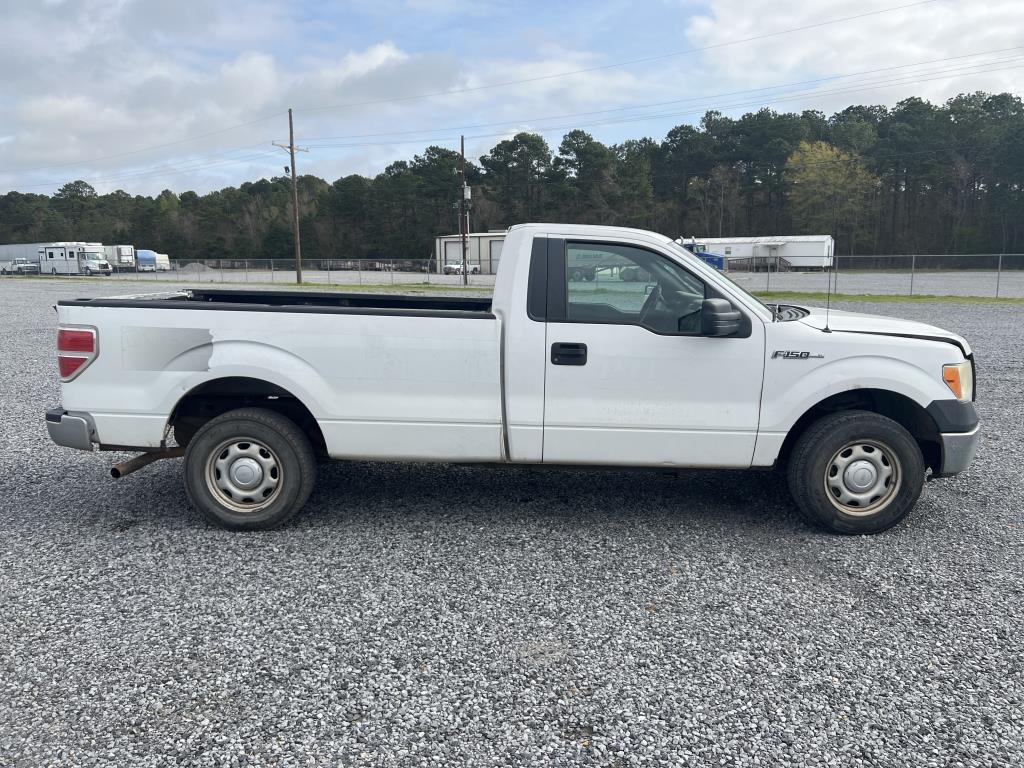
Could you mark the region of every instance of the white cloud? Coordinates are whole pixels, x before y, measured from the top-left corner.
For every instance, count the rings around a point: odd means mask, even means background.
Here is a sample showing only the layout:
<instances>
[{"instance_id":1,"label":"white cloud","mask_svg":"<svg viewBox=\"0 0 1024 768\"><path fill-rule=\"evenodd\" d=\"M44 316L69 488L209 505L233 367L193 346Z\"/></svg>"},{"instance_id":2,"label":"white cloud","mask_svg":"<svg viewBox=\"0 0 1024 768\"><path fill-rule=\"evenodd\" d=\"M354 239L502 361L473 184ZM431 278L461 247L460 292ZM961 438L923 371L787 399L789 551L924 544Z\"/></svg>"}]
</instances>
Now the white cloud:
<instances>
[{"instance_id":1,"label":"white cloud","mask_svg":"<svg viewBox=\"0 0 1024 768\"><path fill-rule=\"evenodd\" d=\"M961 3L950 0L804 31L631 66L599 69L612 62L732 41L885 7L886 0L821 2L817 0L710 0L643 9L650 15L665 13L664 29L631 23L631 5L618 0L596 5L588 17L592 25L615 30L615 40L588 36L577 13L527 20L515 29L475 15L492 13L495 3L473 3L473 25L465 27L463 0L360 0L352 6L375 7L374 18L386 34L351 35L352 45L335 41L348 16L332 19L323 7L273 2L182 0L68 0L59 4L8 3L0 30L0 70L6 73L0 108L5 118L0 149L0 190L49 191L72 178L86 178L103 190L122 187L133 193L153 193L165 188L206 190L281 171L284 155L269 142L287 139L286 107L295 106L298 142L363 145L317 149L300 157L300 168L330 179L353 173L371 174L436 142L456 149L460 125L468 136L467 153L476 157L519 129L542 129L553 148L567 127L584 127L606 142L647 134L660 138L673 124L695 121L704 110L722 106L737 114L767 103L781 110L838 109L850 103L892 103L911 94L941 101L962 90L1017 90L1021 70L980 73L845 94L803 96L790 102L768 95L708 98L702 96L1019 45L1018 0ZM658 120L601 124L629 112L545 120L539 118L679 99L692 101L650 109ZM413 35L409 19L426 15L460 23L448 34ZM428 99L407 98L419 94L480 87L510 81L528 81ZM315 137L349 137L390 132L383 136L314 141ZM384 99L387 103L322 110ZM563 78L550 75L598 67ZM463 43L471 33L476 44L469 51ZM144 153L134 149L170 145Z\"/></svg>"},{"instance_id":2,"label":"white cloud","mask_svg":"<svg viewBox=\"0 0 1024 768\"><path fill-rule=\"evenodd\" d=\"M712 75L743 87L760 87L836 74L851 73L1021 46L1019 0L987 0L983 2L939 1L712 50L702 55ZM704 47L863 14L893 6L883 0L875 0L867 5L860 0L837 0L826 5L816 0L792 0L783 4L773 0L712 0L705 12L691 19L686 35L693 47ZM890 105L910 94L940 102L960 91L986 90L991 91L1018 90L1021 70L983 71L967 69L969 61L961 60L958 73L940 73L958 66L957 61L860 77L858 81L880 83L861 91L818 97L804 97L798 102L779 102L781 109L819 108L828 111L854 103L880 103ZM972 61L989 61L1014 55L995 53ZM902 76L916 81L883 87L882 81L894 82ZM850 86L836 85L819 86L827 91Z\"/></svg>"}]
</instances>

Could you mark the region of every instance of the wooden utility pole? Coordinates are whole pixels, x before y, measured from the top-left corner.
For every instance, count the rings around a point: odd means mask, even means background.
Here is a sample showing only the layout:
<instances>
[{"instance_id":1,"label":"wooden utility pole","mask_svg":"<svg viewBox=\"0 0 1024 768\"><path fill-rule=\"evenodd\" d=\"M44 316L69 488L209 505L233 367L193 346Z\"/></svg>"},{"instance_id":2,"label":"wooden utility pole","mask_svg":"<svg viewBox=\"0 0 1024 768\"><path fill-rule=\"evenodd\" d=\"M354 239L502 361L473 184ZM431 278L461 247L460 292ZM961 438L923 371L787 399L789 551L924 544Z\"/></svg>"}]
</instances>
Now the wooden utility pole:
<instances>
[{"instance_id":1,"label":"wooden utility pole","mask_svg":"<svg viewBox=\"0 0 1024 768\"><path fill-rule=\"evenodd\" d=\"M296 280L297 284L302 284L302 268L300 234L300 219L298 203L298 192L295 155L296 151L308 152L309 148L295 147L292 109L288 108L289 126L289 145L283 145L274 141L274 145L288 150L290 155L290 173L292 180L293 216L293 229L295 249Z\"/></svg>"},{"instance_id":2,"label":"wooden utility pole","mask_svg":"<svg viewBox=\"0 0 1024 768\"><path fill-rule=\"evenodd\" d=\"M465 159L464 136L460 136L460 181L459 218L459 226L462 251L462 282L464 286L468 284L468 243L467 239L468 219L466 215L466 201L465 166Z\"/></svg>"}]
</instances>

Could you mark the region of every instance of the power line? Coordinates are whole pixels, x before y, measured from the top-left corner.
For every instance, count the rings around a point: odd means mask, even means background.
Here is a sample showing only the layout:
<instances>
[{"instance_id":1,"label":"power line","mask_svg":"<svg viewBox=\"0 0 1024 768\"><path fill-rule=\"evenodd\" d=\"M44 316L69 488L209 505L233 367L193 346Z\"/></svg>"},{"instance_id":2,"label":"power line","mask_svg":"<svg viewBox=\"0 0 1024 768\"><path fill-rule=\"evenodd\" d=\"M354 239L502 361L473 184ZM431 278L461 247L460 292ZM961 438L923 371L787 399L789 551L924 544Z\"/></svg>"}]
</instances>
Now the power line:
<instances>
[{"instance_id":1,"label":"power line","mask_svg":"<svg viewBox=\"0 0 1024 768\"><path fill-rule=\"evenodd\" d=\"M656 119L671 118L700 114L710 109L726 110L789 101L800 98L851 93L883 87L889 87L946 78L958 74L973 74L1019 68L1024 65L993 67L991 65L1017 61L1023 57L1010 57L1004 59L973 64L963 64L926 73L910 73L887 79L873 79L830 90L812 89L780 94L771 99L702 106L688 111L625 116L620 118L537 128L530 131L541 135L574 128L647 121ZM173 175L219 165L235 164L265 157L266 153L257 154L210 163L197 159L164 171L143 169L139 171L95 180L95 183L108 183L112 181ZM421 137L404 141L359 142L354 143L313 145L315 149L352 148L367 146L400 146L428 142L436 144L453 143L459 139ZM471 139L503 137L507 135L507 131L470 135ZM944 60L882 68L878 72L944 61ZM61 182L21 185L26 188L48 187ZM759 90L777 90L790 84L765 87ZM848 76L836 76L822 79L828 81ZM588 114L600 114L611 110L599 110ZM696 97L677 101L694 101ZM963 70L980 70L980 72L967 72ZM1005 49L1016 50L1024 46ZM215 153L212 157L228 153ZM948 57L953 60L965 57Z\"/></svg>"},{"instance_id":2,"label":"power line","mask_svg":"<svg viewBox=\"0 0 1024 768\"><path fill-rule=\"evenodd\" d=\"M239 157L210 162L202 161L193 161L164 170L150 169L144 169L140 171L101 178L92 178L85 180L92 185L108 183L126 180L153 178L180 174L212 167L240 164L276 155L276 153L266 151ZM63 183L63 181L51 181L42 183L19 185L19 188L35 188L52 187Z\"/></svg>"},{"instance_id":3,"label":"power line","mask_svg":"<svg viewBox=\"0 0 1024 768\"><path fill-rule=\"evenodd\" d=\"M877 88L884 88L943 79L960 74L981 74L1020 68L1023 64L1003 67L993 67L975 72L962 72L963 67L929 73L930 77L919 77L915 75L906 75L894 79L852 84L847 87L829 90L807 90L783 94L764 100L760 100L706 105L699 108L682 111L628 116L580 123L524 129L524 131L542 134L576 128L609 125L697 115L710 110L719 111L784 102L802 98L854 93ZM397 141L359 142L313 145L319 148L355 148L367 146L397 146L428 143L450 143L457 140L449 137L439 138L426 136L414 139ZM492 138L506 136L510 130L522 124L513 122L504 124L509 126L509 130L466 136L471 139ZM994 63L1017 61L1024 57L1015 57L997 62L991 62L970 66L971 70Z\"/></svg>"},{"instance_id":4,"label":"power line","mask_svg":"<svg viewBox=\"0 0 1024 768\"><path fill-rule=\"evenodd\" d=\"M80 161L25 168L5 169L0 169L0 173L22 173L59 168L74 167L132 155L187 143L200 139L222 134L233 130L258 124L286 114L284 111L267 116L202 134L197 135L179 140L98 157Z\"/></svg>"},{"instance_id":5,"label":"power line","mask_svg":"<svg viewBox=\"0 0 1024 768\"><path fill-rule=\"evenodd\" d=\"M529 118L523 118L470 125L415 129L400 131L321 137L307 137L307 142L328 141L408 135L482 128L578 117L630 110L636 110L746 94L761 93L795 86L806 85L856 77L863 75L922 66L951 61L1018 50L1024 50L1024 46L1013 47L925 61L842 74L830 75L809 80L799 81L715 94L707 94L679 99L580 112ZM975 67L1015 60L1012 58L980 63L976 65L962 65L951 70L955 71L963 67Z\"/></svg>"},{"instance_id":6,"label":"power line","mask_svg":"<svg viewBox=\"0 0 1024 768\"><path fill-rule=\"evenodd\" d=\"M771 38L873 16L937 2L939 0L917 0L919 1L791 28L696 48L687 49L569 71L493 83L477 86L406 96L330 105L306 107L297 111L321 111L350 108L400 102L467 93L516 85L533 83L627 66L713 50Z\"/></svg>"}]
</instances>

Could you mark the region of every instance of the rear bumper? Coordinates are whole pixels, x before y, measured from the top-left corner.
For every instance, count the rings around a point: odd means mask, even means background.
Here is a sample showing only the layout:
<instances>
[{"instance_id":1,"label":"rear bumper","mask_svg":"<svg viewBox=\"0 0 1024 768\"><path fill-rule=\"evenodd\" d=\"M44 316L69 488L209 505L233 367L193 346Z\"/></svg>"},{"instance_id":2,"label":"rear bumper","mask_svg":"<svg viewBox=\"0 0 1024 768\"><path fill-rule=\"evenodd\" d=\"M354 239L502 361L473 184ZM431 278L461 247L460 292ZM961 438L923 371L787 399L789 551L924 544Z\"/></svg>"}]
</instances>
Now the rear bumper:
<instances>
[{"instance_id":1,"label":"rear bumper","mask_svg":"<svg viewBox=\"0 0 1024 768\"><path fill-rule=\"evenodd\" d=\"M942 449L942 465L937 477L948 477L959 473L967 469L971 463L975 455L980 437L980 425L975 425L972 431L961 433L941 433Z\"/></svg>"},{"instance_id":2,"label":"rear bumper","mask_svg":"<svg viewBox=\"0 0 1024 768\"><path fill-rule=\"evenodd\" d=\"M61 408L47 409L45 418L48 432L52 441L59 445L76 449L89 451L93 450L92 436L94 429L88 416L69 414Z\"/></svg>"}]
</instances>

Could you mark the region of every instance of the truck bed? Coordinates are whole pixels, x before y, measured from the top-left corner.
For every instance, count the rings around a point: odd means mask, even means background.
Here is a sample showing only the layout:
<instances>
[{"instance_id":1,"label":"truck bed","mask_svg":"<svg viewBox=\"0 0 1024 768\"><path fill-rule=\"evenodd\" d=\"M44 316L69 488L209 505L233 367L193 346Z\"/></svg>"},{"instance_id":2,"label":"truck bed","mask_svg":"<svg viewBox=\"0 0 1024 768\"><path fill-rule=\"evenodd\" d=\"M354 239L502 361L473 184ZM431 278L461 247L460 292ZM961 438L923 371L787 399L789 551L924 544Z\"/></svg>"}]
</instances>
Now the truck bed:
<instances>
[{"instance_id":1,"label":"truck bed","mask_svg":"<svg viewBox=\"0 0 1024 768\"><path fill-rule=\"evenodd\" d=\"M83 298L59 301L60 306L116 307L279 312L388 315L443 317L492 318L491 297L430 296L354 293L341 293L322 291L262 290L204 289L104 298Z\"/></svg>"}]
</instances>

